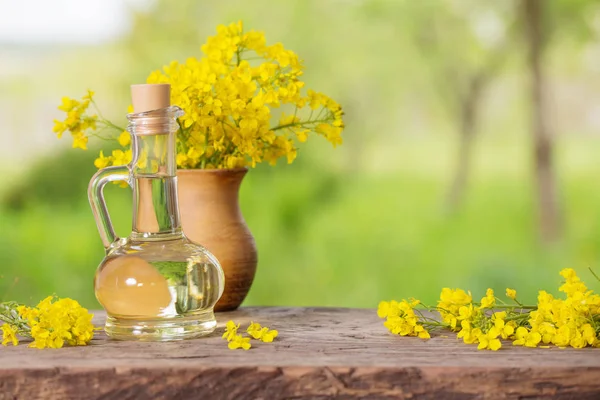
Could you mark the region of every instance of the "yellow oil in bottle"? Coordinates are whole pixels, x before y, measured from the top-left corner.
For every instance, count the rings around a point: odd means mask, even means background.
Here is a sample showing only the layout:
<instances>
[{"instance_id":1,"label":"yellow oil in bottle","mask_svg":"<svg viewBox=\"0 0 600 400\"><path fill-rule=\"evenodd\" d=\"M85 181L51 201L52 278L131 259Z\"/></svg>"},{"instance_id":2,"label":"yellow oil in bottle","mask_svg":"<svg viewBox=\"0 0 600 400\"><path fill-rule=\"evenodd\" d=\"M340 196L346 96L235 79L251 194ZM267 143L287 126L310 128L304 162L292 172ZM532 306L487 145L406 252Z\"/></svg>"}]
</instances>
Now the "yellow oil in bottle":
<instances>
[{"instance_id":1,"label":"yellow oil in bottle","mask_svg":"<svg viewBox=\"0 0 600 400\"><path fill-rule=\"evenodd\" d=\"M109 314L123 318L154 318L165 314L173 301L167 280L148 262L138 256L122 256L108 260L99 272L96 281L96 294L99 301Z\"/></svg>"}]
</instances>

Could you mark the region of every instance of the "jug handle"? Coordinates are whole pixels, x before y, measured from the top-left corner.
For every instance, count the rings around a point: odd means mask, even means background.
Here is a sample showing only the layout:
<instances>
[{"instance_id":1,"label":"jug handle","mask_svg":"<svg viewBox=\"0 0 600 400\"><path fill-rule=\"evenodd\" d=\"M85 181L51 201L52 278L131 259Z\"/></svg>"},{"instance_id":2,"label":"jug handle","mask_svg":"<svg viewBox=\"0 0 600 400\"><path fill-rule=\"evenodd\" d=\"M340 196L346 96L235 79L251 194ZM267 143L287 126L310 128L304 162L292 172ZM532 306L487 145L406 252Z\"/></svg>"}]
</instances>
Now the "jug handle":
<instances>
[{"instance_id":1,"label":"jug handle","mask_svg":"<svg viewBox=\"0 0 600 400\"><path fill-rule=\"evenodd\" d=\"M110 250L113 243L119 239L116 235L110 218L104 196L103 190L106 184L110 182L121 181L125 181L131 186L132 175L130 167L127 165L122 166L114 166L105 168L98 171L92 178L88 187L88 197L101 239L106 251Z\"/></svg>"}]
</instances>

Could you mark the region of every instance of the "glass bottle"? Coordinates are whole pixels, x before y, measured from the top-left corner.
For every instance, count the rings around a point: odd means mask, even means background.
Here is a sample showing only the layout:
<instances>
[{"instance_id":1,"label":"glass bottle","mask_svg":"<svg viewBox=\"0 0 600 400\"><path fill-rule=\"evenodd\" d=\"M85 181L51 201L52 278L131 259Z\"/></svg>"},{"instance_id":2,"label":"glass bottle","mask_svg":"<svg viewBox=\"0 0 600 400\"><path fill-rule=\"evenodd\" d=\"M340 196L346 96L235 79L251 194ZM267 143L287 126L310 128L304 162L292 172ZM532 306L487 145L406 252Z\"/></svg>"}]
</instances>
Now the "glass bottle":
<instances>
[{"instance_id":1,"label":"glass bottle","mask_svg":"<svg viewBox=\"0 0 600 400\"><path fill-rule=\"evenodd\" d=\"M184 114L179 107L173 106L145 112L128 114L128 130L132 137L132 160L129 165L109 167L98 171L91 181L88 190L90 202L107 255L98 268L95 278L95 291L97 299L107 312L106 333L112 338L124 340L168 341L201 336L211 333L217 325L212 309L224 290L224 274L216 258L205 248L188 240L182 231L177 196L175 136L178 127L176 118ZM133 188L133 230L128 238L119 238L115 235L103 195L103 188L108 182L125 181Z\"/></svg>"}]
</instances>

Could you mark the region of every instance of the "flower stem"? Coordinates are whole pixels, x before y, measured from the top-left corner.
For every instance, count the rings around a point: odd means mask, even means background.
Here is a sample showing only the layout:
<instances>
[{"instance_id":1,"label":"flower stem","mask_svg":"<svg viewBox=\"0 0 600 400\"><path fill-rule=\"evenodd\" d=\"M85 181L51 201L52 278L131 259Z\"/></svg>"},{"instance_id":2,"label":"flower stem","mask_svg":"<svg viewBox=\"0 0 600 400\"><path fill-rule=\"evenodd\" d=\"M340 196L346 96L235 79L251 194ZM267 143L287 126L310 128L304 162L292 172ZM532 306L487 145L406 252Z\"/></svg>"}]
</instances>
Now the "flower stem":
<instances>
[{"instance_id":1,"label":"flower stem","mask_svg":"<svg viewBox=\"0 0 600 400\"><path fill-rule=\"evenodd\" d=\"M324 122L327 122L331 119L324 119L318 120L320 119L314 119L316 120L311 120L296 122L289 123L287 124L279 125L273 128L271 128L272 132L277 130L291 127L296 126L300 127L312 124Z\"/></svg>"}]
</instances>

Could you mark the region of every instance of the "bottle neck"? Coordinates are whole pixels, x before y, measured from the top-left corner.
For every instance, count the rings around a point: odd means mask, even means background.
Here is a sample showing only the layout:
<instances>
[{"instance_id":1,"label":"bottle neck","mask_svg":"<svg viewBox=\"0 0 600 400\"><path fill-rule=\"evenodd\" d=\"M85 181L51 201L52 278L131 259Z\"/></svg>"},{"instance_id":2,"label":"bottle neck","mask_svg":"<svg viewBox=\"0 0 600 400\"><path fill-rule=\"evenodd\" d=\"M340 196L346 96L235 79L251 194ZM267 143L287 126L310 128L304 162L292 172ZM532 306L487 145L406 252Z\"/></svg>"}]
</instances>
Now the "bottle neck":
<instances>
[{"instance_id":1,"label":"bottle neck","mask_svg":"<svg viewBox=\"0 0 600 400\"><path fill-rule=\"evenodd\" d=\"M130 122L128 129L132 136L132 155L131 172L133 176L133 222L131 239L136 240L166 240L179 238L183 236L178 206L176 168L176 138L177 124L175 118L181 115L181 111L177 106L147 112L127 115Z\"/></svg>"},{"instance_id":2,"label":"bottle neck","mask_svg":"<svg viewBox=\"0 0 600 400\"><path fill-rule=\"evenodd\" d=\"M135 176L133 187L133 213L132 236L133 240L155 240L175 239L183 236L178 205L177 188L177 178L172 176L149 175L151 176Z\"/></svg>"}]
</instances>

